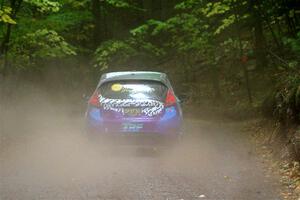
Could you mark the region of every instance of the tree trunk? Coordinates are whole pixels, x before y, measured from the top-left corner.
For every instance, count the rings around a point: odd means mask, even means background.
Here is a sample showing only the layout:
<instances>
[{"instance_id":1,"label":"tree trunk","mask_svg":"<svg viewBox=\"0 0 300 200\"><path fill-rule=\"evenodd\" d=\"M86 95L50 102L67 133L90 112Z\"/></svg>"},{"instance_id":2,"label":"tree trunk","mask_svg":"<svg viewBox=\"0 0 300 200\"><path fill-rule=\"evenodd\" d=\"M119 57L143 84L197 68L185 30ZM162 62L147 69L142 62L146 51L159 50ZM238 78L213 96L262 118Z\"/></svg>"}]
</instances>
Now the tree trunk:
<instances>
[{"instance_id":1,"label":"tree trunk","mask_svg":"<svg viewBox=\"0 0 300 200\"><path fill-rule=\"evenodd\" d=\"M266 43L265 38L263 32L263 26L262 22L263 20L259 12L258 7L260 6L258 1L256 0L252 2L251 1L250 7L251 5L251 10L252 14L253 22L254 33L255 41L254 53L256 58L256 65L257 69L262 70L268 65L266 50Z\"/></svg>"},{"instance_id":2,"label":"tree trunk","mask_svg":"<svg viewBox=\"0 0 300 200\"><path fill-rule=\"evenodd\" d=\"M96 48L106 39L105 34L106 36L106 25L104 21L104 2L100 0L92 0L92 10L94 21L95 28L94 29L93 39L94 43L94 47Z\"/></svg>"},{"instance_id":3,"label":"tree trunk","mask_svg":"<svg viewBox=\"0 0 300 200\"><path fill-rule=\"evenodd\" d=\"M232 5L234 8L235 14L235 18L237 22L236 25L236 32L237 38L239 45L239 63L241 64L243 71L245 80L245 84L248 98L249 104L252 104L253 101L252 96L251 87L250 89L249 75L247 67L245 62L242 61L242 59L245 55L244 56L244 51L242 41L241 32L241 28L239 25L240 21L240 17L238 13L238 8L235 6L237 5Z\"/></svg>"}]
</instances>

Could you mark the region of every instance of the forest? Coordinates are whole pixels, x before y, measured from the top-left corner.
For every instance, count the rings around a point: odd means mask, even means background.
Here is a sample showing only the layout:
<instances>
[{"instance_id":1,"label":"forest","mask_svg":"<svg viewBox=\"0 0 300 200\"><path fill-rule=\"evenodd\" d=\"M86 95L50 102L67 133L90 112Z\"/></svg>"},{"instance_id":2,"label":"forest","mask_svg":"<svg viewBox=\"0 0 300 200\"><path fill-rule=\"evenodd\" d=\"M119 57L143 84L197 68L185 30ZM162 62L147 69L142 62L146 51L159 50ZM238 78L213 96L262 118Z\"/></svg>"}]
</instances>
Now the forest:
<instances>
[{"instance_id":1,"label":"forest","mask_svg":"<svg viewBox=\"0 0 300 200\"><path fill-rule=\"evenodd\" d=\"M239 118L260 113L284 123L299 124L300 100L299 54L300 50L300 3L296 0L250 0L217 0L211 1L199 0L58 0L1 0L0 11L1 30L0 37L0 67L1 95L4 99L22 89L22 83L29 82L56 92L60 90L78 91L78 94L91 91L102 73L109 71L134 70L150 70L166 72L174 83L176 89L181 96L188 97L186 101L201 107L220 108L233 117Z\"/></svg>"},{"instance_id":2,"label":"forest","mask_svg":"<svg viewBox=\"0 0 300 200\"><path fill-rule=\"evenodd\" d=\"M2 80L14 77L18 83L24 80L37 81L42 83L46 75L55 68L61 71L54 76L61 76L62 85L70 89L85 85L93 84L104 71L137 70L155 70L167 72L174 81L182 95L188 96L193 103L219 105L227 105L232 108L258 108L266 101L265 110L275 117L299 119L299 62L300 40L299 24L300 18L299 2L295 0L266 0L262 1L226 0L220 1L190 0L146 0L140 1L131 0L1 0L1 60L0 67ZM7 91L15 90L11 88Z\"/></svg>"},{"instance_id":3,"label":"forest","mask_svg":"<svg viewBox=\"0 0 300 200\"><path fill-rule=\"evenodd\" d=\"M24 80L55 88L54 81L63 89L76 90L90 88L103 72L126 70L154 70L168 73L176 88L182 96L188 96L188 102L195 104L226 107L233 113L243 111L246 115L252 112L262 112L283 122L289 121L299 123L300 99L299 55L300 51L300 13L299 2L295 0L266 0L262 1L226 0L220 1L190 0L145 0L141 1L127 0L2 0L0 9L1 17L1 56L0 65L2 86L9 78L14 83L2 89L1 96L6 97L22 86Z\"/></svg>"},{"instance_id":4,"label":"forest","mask_svg":"<svg viewBox=\"0 0 300 200\"><path fill-rule=\"evenodd\" d=\"M1 17L1 61L0 65L1 75L3 80L7 77L14 77L19 81L37 79L42 79L55 66L61 70L64 81L63 85L70 88L94 82L104 71L129 70L157 70L167 72L181 91L191 98L193 102L202 103L224 104L233 107L245 106L258 107L267 99L266 110L280 118L292 118L299 120L299 61L300 41L299 22L300 12L299 3L295 0L268 0L260 1L228 0L218 1L188 0L184 1L176 0L145 0L141 1L127 0L61 0L57 1L45 0L2 0L0 9Z\"/></svg>"}]
</instances>

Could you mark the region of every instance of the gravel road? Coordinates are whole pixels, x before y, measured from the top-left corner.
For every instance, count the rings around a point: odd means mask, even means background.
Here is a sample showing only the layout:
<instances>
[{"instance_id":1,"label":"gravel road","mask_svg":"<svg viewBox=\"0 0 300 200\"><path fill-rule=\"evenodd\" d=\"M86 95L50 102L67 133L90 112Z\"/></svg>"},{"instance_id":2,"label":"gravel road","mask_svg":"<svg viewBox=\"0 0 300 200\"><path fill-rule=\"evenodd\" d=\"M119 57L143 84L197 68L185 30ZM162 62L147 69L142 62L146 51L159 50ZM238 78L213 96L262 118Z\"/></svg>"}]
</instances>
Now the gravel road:
<instances>
[{"instance_id":1,"label":"gravel road","mask_svg":"<svg viewBox=\"0 0 300 200\"><path fill-rule=\"evenodd\" d=\"M158 152L150 149L143 149L136 147L121 147L112 145L109 152L103 152L90 142L81 131L82 118L76 113L66 112L62 107L55 109L48 107L43 107L34 112L28 108L22 112L16 108L14 112L7 112L5 116L6 123L2 121L0 153L0 200L83 200L87 199L122 200L195 200L199 199L222 200L273 200L280 199L276 177L270 178L264 174L263 165L251 150L251 145L243 133L229 124L221 124L205 121L195 118L185 119L185 136L181 144L175 147Z\"/></svg>"}]
</instances>

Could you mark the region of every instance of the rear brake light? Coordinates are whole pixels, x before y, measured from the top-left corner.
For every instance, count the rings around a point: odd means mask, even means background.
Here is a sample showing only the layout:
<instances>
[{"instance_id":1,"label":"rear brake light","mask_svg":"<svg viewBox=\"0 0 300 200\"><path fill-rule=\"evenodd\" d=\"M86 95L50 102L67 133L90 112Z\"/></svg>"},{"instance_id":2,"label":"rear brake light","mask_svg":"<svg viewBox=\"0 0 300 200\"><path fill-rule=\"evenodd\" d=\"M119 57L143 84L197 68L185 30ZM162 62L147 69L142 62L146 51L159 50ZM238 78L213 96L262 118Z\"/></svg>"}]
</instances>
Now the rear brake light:
<instances>
[{"instance_id":1,"label":"rear brake light","mask_svg":"<svg viewBox=\"0 0 300 200\"><path fill-rule=\"evenodd\" d=\"M165 106L171 106L176 104L176 98L172 90L168 90L165 103Z\"/></svg>"},{"instance_id":2,"label":"rear brake light","mask_svg":"<svg viewBox=\"0 0 300 200\"><path fill-rule=\"evenodd\" d=\"M90 99L89 102L90 105L98 107L100 106L99 99L99 94L96 90Z\"/></svg>"}]
</instances>

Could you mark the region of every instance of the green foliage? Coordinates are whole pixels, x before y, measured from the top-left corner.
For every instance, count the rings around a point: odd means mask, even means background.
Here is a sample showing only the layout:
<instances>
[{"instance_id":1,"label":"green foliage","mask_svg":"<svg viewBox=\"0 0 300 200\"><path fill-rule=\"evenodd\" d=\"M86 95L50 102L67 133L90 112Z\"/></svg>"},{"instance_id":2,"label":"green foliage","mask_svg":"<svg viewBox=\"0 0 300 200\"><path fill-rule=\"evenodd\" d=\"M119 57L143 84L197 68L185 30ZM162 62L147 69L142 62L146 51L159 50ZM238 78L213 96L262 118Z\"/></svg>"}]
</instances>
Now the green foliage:
<instances>
[{"instance_id":1,"label":"green foliage","mask_svg":"<svg viewBox=\"0 0 300 200\"><path fill-rule=\"evenodd\" d=\"M35 25L39 28L50 28L57 31L62 32L68 32L72 27L76 27L81 25L81 22L85 24L92 21L92 16L90 12L86 11L80 11L74 10L72 11L66 11L54 14L52 14L48 16L43 20L38 21Z\"/></svg>"},{"instance_id":2,"label":"green foliage","mask_svg":"<svg viewBox=\"0 0 300 200\"><path fill-rule=\"evenodd\" d=\"M165 29L167 25L167 23L157 20L151 19L144 24L130 31L130 32L132 35L133 36L140 37L144 37L148 34L150 33L152 36L157 35L157 34ZM151 34L150 32L151 30Z\"/></svg>"},{"instance_id":3,"label":"green foliage","mask_svg":"<svg viewBox=\"0 0 300 200\"><path fill-rule=\"evenodd\" d=\"M24 0L24 2L28 3L36 7L38 11L43 13L50 12L58 12L61 6L61 4L60 3L56 1L46 0Z\"/></svg>"},{"instance_id":4,"label":"green foliage","mask_svg":"<svg viewBox=\"0 0 300 200\"><path fill-rule=\"evenodd\" d=\"M137 40L137 39L132 38L125 41L121 40L113 40L107 41L101 44L97 49L95 53L94 58L95 67L99 67L101 71L102 70L105 70L109 68L110 64L114 63L116 65L121 65L122 63L126 63L127 60L135 56L141 55L145 55L156 57L154 56L159 56L164 55L164 51L163 50L148 42L142 41Z\"/></svg>"},{"instance_id":5,"label":"green foliage","mask_svg":"<svg viewBox=\"0 0 300 200\"><path fill-rule=\"evenodd\" d=\"M175 6L175 9L182 10L191 9L193 9L200 4L198 3L201 3L201 1L195 0L186 0L184 1L183 1Z\"/></svg>"},{"instance_id":6,"label":"green foliage","mask_svg":"<svg viewBox=\"0 0 300 200\"><path fill-rule=\"evenodd\" d=\"M110 40L112 41L107 41L103 43L100 47L98 47L95 53L95 67L100 67L101 70L104 70L108 68L110 63L113 61L119 62L124 61L138 52L127 42L126 41Z\"/></svg>"},{"instance_id":7,"label":"green foliage","mask_svg":"<svg viewBox=\"0 0 300 200\"><path fill-rule=\"evenodd\" d=\"M130 31L130 32L133 36L137 36L142 37L146 35L148 31L149 27L149 25L147 24L143 24L145 25L142 25Z\"/></svg>"},{"instance_id":8,"label":"green foliage","mask_svg":"<svg viewBox=\"0 0 300 200\"><path fill-rule=\"evenodd\" d=\"M205 5L207 6L202 9L201 10L206 17L211 17L217 15L224 14L231 10L230 3L232 2L226 1L221 1L219 2L212 3L208 3Z\"/></svg>"},{"instance_id":9,"label":"green foliage","mask_svg":"<svg viewBox=\"0 0 300 200\"><path fill-rule=\"evenodd\" d=\"M1 9L0 12L0 22L11 24L16 24L16 21L12 19L10 15L11 15L12 9L9 7L3 7L2 11Z\"/></svg>"},{"instance_id":10,"label":"green foliage","mask_svg":"<svg viewBox=\"0 0 300 200\"><path fill-rule=\"evenodd\" d=\"M67 55L76 55L74 48L69 45L62 37L58 35L58 33L52 30L43 29L41 30L37 30L36 32L27 34L23 37L24 41L28 41L25 48L30 50L33 49L36 51L30 53L32 57L63 57Z\"/></svg>"},{"instance_id":11,"label":"green foliage","mask_svg":"<svg viewBox=\"0 0 300 200\"><path fill-rule=\"evenodd\" d=\"M86 9L90 3L92 1L90 0L64 0L65 4L66 5L70 5L72 8L77 9Z\"/></svg>"},{"instance_id":12,"label":"green foliage","mask_svg":"<svg viewBox=\"0 0 300 200\"><path fill-rule=\"evenodd\" d=\"M83 1L73 0L24 0L24 4L20 4L20 8L13 8L17 10L16 17L18 24L14 28L10 36L9 50L8 55L9 62L18 67L20 67L24 69L35 68L41 60L53 58L60 59L67 56L72 56L77 54L78 49L83 50L81 47L77 48L67 42L67 40L72 40L73 44L88 41L92 27L91 23L92 19L91 11L87 10L90 0ZM12 14L12 8L3 6L3 11L0 11L2 22L14 24L17 23L12 19L6 17ZM9 4L9 2L5 2L4 6ZM3 34L0 38L6 37ZM84 5L86 9L82 9Z\"/></svg>"},{"instance_id":13,"label":"green foliage","mask_svg":"<svg viewBox=\"0 0 300 200\"><path fill-rule=\"evenodd\" d=\"M230 15L230 16L222 20L222 24L215 30L214 34L220 34L221 32L222 31L231 25L236 21L236 17L234 15Z\"/></svg>"},{"instance_id":14,"label":"green foliage","mask_svg":"<svg viewBox=\"0 0 300 200\"><path fill-rule=\"evenodd\" d=\"M131 6L127 1L121 0L106 0L106 4L107 3L115 7L122 8L130 8Z\"/></svg>"},{"instance_id":15,"label":"green foliage","mask_svg":"<svg viewBox=\"0 0 300 200\"><path fill-rule=\"evenodd\" d=\"M288 45L295 53L299 54L300 52L300 32L298 32L296 38L285 38L285 41L284 41L286 45Z\"/></svg>"},{"instance_id":16,"label":"green foliage","mask_svg":"<svg viewBox=\"0 0 300 200\"><path fill-rule=\"evenodd\" d=\"M75 48L68 44L62 37L58 35L58 33L52 30L42 29L36 31L32 33L29 33L19 39L23 41L23 42L16 40L10 55L18 58L14 60L18 65L24 68L30 64L34 64L37 60L45 58L61 58L67 56L76 55Z\"/></svg>"},{"instance_id":17,"label":"green foliage","mask_svg":"<svg viewBox=\"0 0 300 200\"><path fill-rule=\"evenodd\" d=\"M216 51L223 44L218 42L217 42L222 33L228 29L232 28L232 25L237 22L237 16L242 20L246 20L249 16L246 12L241 15L236 10L236 6L245 7L245 1L230 1L232 0L218 1L213 3L208 1L186 0L174 6L176 7L174 8L183 12L165 21L149 20L144 24L131 31L132 35L143 39L147 41L159 41L158 37L163 38L167 38L161 46L167 51L171 48L176 49L177 53L182 53L184 54L192 51L197 52L199 56L205 57L208 63L215 63Z\"/></svg>"},{"instance_id":18,"label":"green foliage","mask_svg":"<svg viewBox=\"0 0 300 200\"><path fill-rule=\"evenodd\" d=\"M132 1L120 0L104 0L105 2L106 3L111 6L115 8L120 8L133 10L140 11L145 11L145 10L138 7L133 4Z\"/></svg>"}]
</instances>

